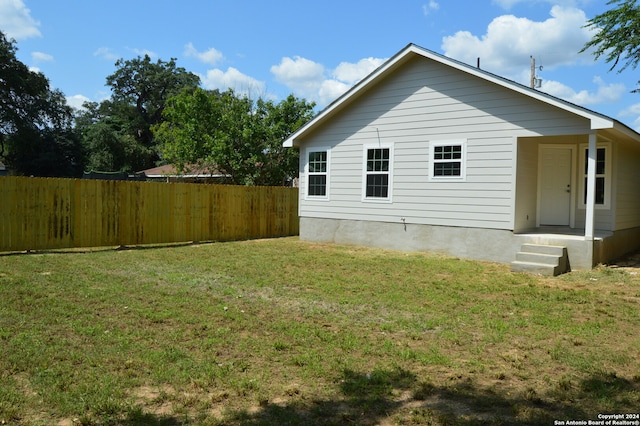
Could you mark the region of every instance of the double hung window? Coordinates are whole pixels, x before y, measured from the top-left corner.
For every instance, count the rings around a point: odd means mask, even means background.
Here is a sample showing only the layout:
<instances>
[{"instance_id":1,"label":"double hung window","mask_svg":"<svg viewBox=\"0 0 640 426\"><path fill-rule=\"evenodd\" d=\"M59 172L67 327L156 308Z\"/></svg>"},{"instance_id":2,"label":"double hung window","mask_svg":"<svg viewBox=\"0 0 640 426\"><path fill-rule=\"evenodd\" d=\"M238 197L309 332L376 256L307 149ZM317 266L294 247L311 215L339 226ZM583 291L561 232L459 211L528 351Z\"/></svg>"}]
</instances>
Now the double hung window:
<instances>
[{"instance_id":1,"label":"double hung window","mask_svg":"<svg viewBox=\"0 0 640 426\"><path fill-rule=\"evenodd\" d=\"M330 150L323 148L314 148L307 151L306 179L307 183L307 193L306 191L307 198L322 198L327 199L329 194L328 188L329 168Z\"/></svg>"},{"instance_id":2,"label":"double hung window","mask_svg":"<svg viewBox=\"0 0 640 426\"><path fill-rule=\"evenodd\" d=\"M364 151L364 179L363 200L386 201L391 201L392 171L393 151L392 146L377 146L365 146Z\"/></svg>"},{"instance_id":3,"label":"double hung window","mask_svg":"<svg viewBox=\"0 0 640 426\"><path fill-rule=\"evenodd\" d=\"M595 176L595 206L604 206L608 205L609 196L608 189L608 183L610 172L610 162L608 156L608 146L598 146L596 149ZM586 205L587 197L588 149L585 147L582 151L581 155L584 166L583 185L583 205Z\"/></svg>"},{"instance_id":4,"label":"double hung window","mask_svg":"<svg viewBox=\"0 0 640 426\"><path fill-rule=\"evenodd\" d=\"M466 141L462 140L452 140L448 141L431 141L430 146L430 172L429 176L430 180L464 179L466 174L465 166L466 154Z\"/></svg>"}]
</instances>

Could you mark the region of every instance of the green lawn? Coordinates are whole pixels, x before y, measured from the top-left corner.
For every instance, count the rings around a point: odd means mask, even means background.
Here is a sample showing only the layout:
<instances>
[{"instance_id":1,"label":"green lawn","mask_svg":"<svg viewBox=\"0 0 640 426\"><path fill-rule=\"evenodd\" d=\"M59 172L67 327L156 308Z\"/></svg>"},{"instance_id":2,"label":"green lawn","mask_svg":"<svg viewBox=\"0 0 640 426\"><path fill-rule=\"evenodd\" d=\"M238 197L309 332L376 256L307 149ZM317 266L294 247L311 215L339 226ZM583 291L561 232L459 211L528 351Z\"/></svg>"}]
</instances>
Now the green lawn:
<instances>
[{"instance_id":1,"label":"green lawn","mask_svg":"<svg viewBox=\"0 0 640 426\"><path fill-rule=\"evenodd\" d=\"M640 275L629 269L604 267L588 272L576 272L553 278L510 273L507 265L468 261L431 254L396 252L302 242L295 238L116 250L73 251L0 255L0 424L118 425L423 424L553 424L553 420L597 420L598 414L637 413L640 409Z\"/></svg>"}]
</instances>

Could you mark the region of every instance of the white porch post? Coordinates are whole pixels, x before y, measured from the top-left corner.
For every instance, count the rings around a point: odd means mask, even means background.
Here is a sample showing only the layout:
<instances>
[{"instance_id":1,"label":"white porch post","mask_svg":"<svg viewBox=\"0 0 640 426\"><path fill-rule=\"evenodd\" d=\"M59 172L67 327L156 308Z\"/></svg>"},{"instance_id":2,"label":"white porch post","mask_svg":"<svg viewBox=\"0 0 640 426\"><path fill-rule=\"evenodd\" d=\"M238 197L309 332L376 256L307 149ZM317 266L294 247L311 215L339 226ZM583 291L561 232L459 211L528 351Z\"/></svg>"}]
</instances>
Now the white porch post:
<instances>
[{"instance_id":1,"label":"white porch post","mask_svg":"<svg viewBox=\"0 0 640 426\"><path fill-rule=\"evenodd\" d=\"M587 165L587 177L586 210L585 235L585 240L593 240L594 236L595 197L596 165L597 152L596 149L596 132L591 132L589 135L589 139Z\"/></svg>"}]
</instances>

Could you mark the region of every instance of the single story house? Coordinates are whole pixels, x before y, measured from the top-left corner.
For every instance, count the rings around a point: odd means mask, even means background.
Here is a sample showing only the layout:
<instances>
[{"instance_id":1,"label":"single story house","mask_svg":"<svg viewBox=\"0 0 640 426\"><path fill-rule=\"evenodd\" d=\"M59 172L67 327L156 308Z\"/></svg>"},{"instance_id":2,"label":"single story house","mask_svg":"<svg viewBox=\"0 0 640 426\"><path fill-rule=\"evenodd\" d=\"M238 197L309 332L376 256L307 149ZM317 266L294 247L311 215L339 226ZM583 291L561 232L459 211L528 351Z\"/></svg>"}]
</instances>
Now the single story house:
<instances>
[{"instance_id":1,"label":"single story house","mask_svg":"<svg viewBox=\"0 0 640 426\"><path fill-rule=\"evenodd\" d=\"M217 171L211 171L202 166L192 165L188 165L183 173L179 172L176 166L172 164L168 164L137 172L145 175L147 180L152 181L191 183L223 183L227 180L229 176Z\"/></svg>"},{"instance_id":2,"label":"single story house","mask_svg":"<svg viewBox=\"0 0 640 426\"><path fill-rule=\"evenodd\" d=\"M300 238L306 240L362 245L411 251L437 251L464 258L512 263L512 269L558 274L573 269L589 269L640 247L640 134L614 119L423 48L410 44L315 116L283 142L285 146L300 149Z\"/></svg>"}]
</instances>

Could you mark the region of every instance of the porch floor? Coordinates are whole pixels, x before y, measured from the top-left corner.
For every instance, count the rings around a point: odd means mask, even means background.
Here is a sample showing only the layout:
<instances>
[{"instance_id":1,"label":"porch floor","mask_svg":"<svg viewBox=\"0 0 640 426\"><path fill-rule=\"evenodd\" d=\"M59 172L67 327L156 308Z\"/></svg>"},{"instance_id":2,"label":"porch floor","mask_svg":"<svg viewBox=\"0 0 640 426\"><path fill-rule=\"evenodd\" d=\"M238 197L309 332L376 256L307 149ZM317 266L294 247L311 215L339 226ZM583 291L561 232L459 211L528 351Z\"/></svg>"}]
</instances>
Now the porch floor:
<instances>
[{"instance_id":1,"label":"porch floor","mask_svg":"<svg viewBox=\"0 0 640 426\"><path fill-rule=\"evenodd\" d=\"M530 236L555 239L580 240L584 240L585 232L585 228L573 228L561 226L542 226L537 228L524 231L525 232L514 233L514 235L523 237ZM594 240L603 240L613 235L612 231L594 230Z\"/></svg>"}]
</instances>

